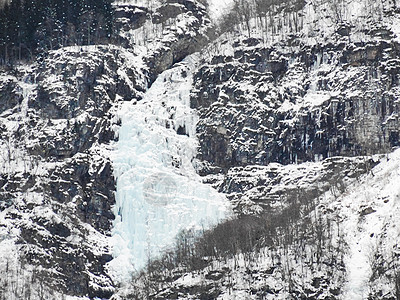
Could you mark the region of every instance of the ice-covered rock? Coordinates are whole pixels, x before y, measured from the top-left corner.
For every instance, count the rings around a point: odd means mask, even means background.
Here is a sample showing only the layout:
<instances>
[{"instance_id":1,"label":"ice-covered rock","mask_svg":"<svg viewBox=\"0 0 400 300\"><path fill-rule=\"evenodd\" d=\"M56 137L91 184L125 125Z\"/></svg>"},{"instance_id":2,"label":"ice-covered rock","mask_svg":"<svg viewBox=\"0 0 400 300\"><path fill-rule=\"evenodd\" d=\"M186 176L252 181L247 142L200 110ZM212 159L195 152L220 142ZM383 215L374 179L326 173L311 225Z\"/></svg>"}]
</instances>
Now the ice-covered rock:
<instances>
[{"instance_id":1,"label":"ice-covered rock","mask_svg":"<svg viewBox=\"0 0 400 300\"><path fill-rule=\"evenodd\" d=\"M156 258L165 250L171 247L180 231L194 228L195 230L206 229L229 215L229 205L224 195L220 194L209 185L204 184L194 168L194 161L198 144L195 131L197 120L196 112L190 108L190 93L192 81L192 73L196 66L196 56L189 56L179 64L161 74L146 93L140 102L126 102L118 113L122 120L116 151L113 162L117 180L117 188L115 214L117 216L113 231L114 249L114 259L110 264L113 271L126 280L133 270L140 271L149 260Z\"/></svg>"}]
</instances>

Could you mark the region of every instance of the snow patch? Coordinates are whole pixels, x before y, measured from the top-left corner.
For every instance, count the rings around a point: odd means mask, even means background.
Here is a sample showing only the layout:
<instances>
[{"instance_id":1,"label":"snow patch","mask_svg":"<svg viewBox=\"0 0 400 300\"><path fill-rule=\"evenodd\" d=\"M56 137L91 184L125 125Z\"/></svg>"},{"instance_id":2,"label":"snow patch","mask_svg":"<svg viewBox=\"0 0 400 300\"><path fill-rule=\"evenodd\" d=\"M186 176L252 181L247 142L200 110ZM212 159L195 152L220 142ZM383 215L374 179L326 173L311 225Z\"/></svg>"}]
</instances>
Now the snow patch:
<instances>
[{"instance_id":1,"label":"snow patch","mask_svg":"<svg viewBox=\"0 0 400 300\"><path fill-rule=\"evenodd\" d=\"M351 299L358 300L367 299L370 291L370 287L369 280L372 274L371 266L372 266L377 245L382 244L390 251L393 249L393 245L400 239L400 227L398 223L398 217L400 213L400 164L400 149L384 157L380 163L364 178L360 184L355 183L344 196L335 201L331 196L326 199L333 206L338 205L341 212L345 219L343 223L344 231L346 234L349 253L345 261L346 268L348 272L348 279L347 284L344 289L344 294L343 299Z\"/></svg>"}]
</instances>

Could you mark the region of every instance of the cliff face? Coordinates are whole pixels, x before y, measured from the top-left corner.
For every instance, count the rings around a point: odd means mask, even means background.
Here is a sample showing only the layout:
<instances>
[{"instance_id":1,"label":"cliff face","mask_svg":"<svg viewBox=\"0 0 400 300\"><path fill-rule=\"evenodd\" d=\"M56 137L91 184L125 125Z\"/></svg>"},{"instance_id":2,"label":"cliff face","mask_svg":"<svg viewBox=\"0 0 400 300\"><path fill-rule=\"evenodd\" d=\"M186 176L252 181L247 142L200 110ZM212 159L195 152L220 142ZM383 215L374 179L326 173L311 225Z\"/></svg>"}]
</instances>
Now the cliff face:
<instances>
[{"instance_id":1,"label":"cliff face","mask_svg":"<svg viewBox=\"0 0 400 300\"><path fill-rule=\"evenodd\" d=\"M399 144L398 95L399 45L397 41L375 40L373 39L355 43L325 44L293 46L282 45L265 47L261 40L253 38L233 42L231 53L225 56L214 56L209 63L201 67L195 78L195 87L192 98L192 106L199 110L201 120L198 126L199 137L202 141L198 157L202 160L210 162L212 166L224 170L234 166L244 166L249 164L266 165L271 162L286 164L318 160L338 155L353 156L385 152ZM302 44L302 38L292 37L294 44Z\"/></svg>"},{"instance_id":2,"label":"cliff face","mask_svg":"<svg viewBox=\"0 0 400 300\"><path fill-rule=\"evenodd\" d=\"M120 34L114 38L121 41L116 45L74 46L51 51L41 60L29 65L19 65L1 71L0 134L1 143L0 186L0 220L2 251L0 260L1 272L7 272L0 281L0 295L6 299L19 299L26 297L39 297L56 293L81 296L109 298L114 290L113 279L107 274L106 265L112 259L110 239L112 225L115 217L112 208L115 203L116 184L110 154L117 136L119 121L115 111L124 100L140 99L159 73L203 45L207 39L205 35L209 24L203 8L190 1L168 2L155 11L145 7L130 5L116 6L116 24ZM160 30L152 42L136 38L148 30ZM176 6L180 8L172 15L161 13Z\"/></svg>"},{"instance_id":3,"label":"cliff face","mask_svg":"<svg viewBox=\"0 0 400 300\"><path fill-rule=\"evenodd\" d=\"M255 16L247 25L238 22L230 24L233 30L217 37L203 5L193 0L172 0L145 4L115 3L113 45L74 46L53 50L36 62L0 69L0 270L0 295L2 299L25 299L62 298L64 294L88 298L139 299L366 299L396 299L399 295L398 243L400 232L396 220L399 204L398 176L399 152L388 154L399 146L400 51L398 3L389 1L342 1L339 7L330 2L273 2L264 17ZM178 135L195 138L185 125L176 123L177 106L167 99L177 94L167 90L174 80L190 83L190 107L196 112L198 149L192 164L204 182L229 200L236 217L201 235L188 230L177 237L177 251L167 251L162 260L150 257L148 267L131 281L119 286L110 269L113 254L111 233L117 217L123 214L115 209L116 182L113 157L121 123L120 114L123 103L130 101L132 110L142 100L151 101L147 92L157 78L172 82L164 87L165 100L151 106L154 120L144 120L150 129L161 124ZM192 79L188 80L184 66L178 64L187 56L198 51ZM168 167L181 176L184 170L181 157L168 157ZM161 177L151 177L132 188L141 192L142 186ZM165 192L170 192L169 181L163 176L161 185ZM185 153L192 149L178 149L175 153ZM186 182L174 182L174 189ZM168 141L171 136L154 137Z\"/></svg>"},{"instance_id":4,"label":"cliff face","mask_svg":"<svg viewBox=\"0 0 400 300\"><path fill-rule=\"evenodd\" d=\"M397 184L398 151L391 153L399 144L399 74L398 5L387 0L378 3L349 1L335 2L308 2L298 6L282 1L271 7L272 17L250 20L250 30L242 23L220 37L201 51L198 71L194 74L190 106L198 112L197 134L199 141L196 166L204 181L225 195L230 201L237 216L198 236L191 232L185 232L176 239L175 251L167 251L161 259L154 259L142 273L134 277L130 287L121 290L114 298L189 299L394 299L398 296L397 243L400 231L393 217L399 208ZM394 213L383 217L389 210Z\"/></svg>"}]
</instances>

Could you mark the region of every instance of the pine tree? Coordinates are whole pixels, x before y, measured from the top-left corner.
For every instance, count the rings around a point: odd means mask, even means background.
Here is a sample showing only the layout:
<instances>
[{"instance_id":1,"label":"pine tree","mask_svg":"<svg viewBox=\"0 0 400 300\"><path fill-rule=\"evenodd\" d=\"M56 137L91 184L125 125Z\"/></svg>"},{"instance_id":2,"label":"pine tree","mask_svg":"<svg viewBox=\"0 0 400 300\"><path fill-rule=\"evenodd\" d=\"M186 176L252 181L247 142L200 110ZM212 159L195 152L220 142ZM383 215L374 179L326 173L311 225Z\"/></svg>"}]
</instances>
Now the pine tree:
<instances>
[{"instance_id":1,"label":"pine tree","mask_svg":"<svg viewBox=\"0 0 400 300\"><path fill-rule=\"evenodd\" d=\"M106 39L111 37L113 9L112 10L111 0L13 0L4 5L0 10L0 63L2 64L25 58L32 59L35 54L44 53L49 50L69 45L73 45L94 44L102 42Z\"/></svg>"}]
</instances>

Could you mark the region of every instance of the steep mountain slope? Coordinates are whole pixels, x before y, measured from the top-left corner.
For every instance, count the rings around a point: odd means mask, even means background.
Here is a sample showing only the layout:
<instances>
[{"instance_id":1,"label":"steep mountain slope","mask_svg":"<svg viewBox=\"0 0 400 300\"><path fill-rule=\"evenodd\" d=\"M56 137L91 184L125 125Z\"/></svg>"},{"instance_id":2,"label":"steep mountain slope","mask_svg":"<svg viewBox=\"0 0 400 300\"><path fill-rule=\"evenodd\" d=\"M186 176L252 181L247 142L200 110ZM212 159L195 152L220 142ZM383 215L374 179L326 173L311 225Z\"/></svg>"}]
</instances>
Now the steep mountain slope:
<instances>
[{"instance_id":1,"label":"steep mountain slope","mask_svg":"<svg viewBox=\"0 0 400 300\"><path fill-rule=\"evenodd\" d=\"M182 299L394 299L398 296L398 257L396 249L400 237L397 225L385 232L392 222L389 211L397 211L398 191L394 190L390 200L381 202L383 191L398 184L397 152L388 157L370 156L376 153L389 153L398 146L399 124L399 80L398 5L388 1L371 3L351 1L329 2L295 2L292 6L284 0L271 5L272 17L246 20L236 16L238 24L230 23L232 30L201 51L202 60L194 79L190 105L200 114L197 128L199 143L197 169L205 181L227 195L239 217L222 223L199 237L194 232L187 232L177 238L175 252L166 252L165 256L149 264L146 270L134 277L131 287L126 287L120 291L121 298ZM239 15L247 12L236 6Z\"/></svg>"},{"instance_id":2,"label":"steep mountain slope","mask_svg":"<svg viewBox=\"0 0 400 300\"><path fill-rule=\"evenodd\" d=\"M396 299L400 298L399 201L399 142L400 4L395 1L319 1L235 1L229 14L218 13L214 3L212 15L220 18L220 35L212 25L203 2L193 0L119 1L114 3L114 45L69 46L50 51L35 63L2 67L0 78L0 274L0 299L57 299L81 297L110 299Z\"/></svg>"},{"instance_id":3,"label":"steep mountain slope","mask_svg":"<svg viewBox=\"0 0 400 300\"><path fill-rule=\"evenodd\" d=\"M280 201L293 205L294 210L300 209L300 214L296 216L295 211L284 212L275 219L271 215L262 222L258 222L255 228L263 232L260 236L254 229L244 233L255 235L250 251L233 252L217 255L204 265L192 265L186 261L181 262L178 268L159 270L156 265L150 269L148 274L137 277L134 290L125 290L121 299L148 297L152 299L393 299L397 298L399 225L397 218L399 211L399 154L398 150L390 155L373 158L380 163L366 174L360 169L355 173L339 170L344 181L343 186L331 184L329 189L316 199L307 194L308 198L301 198L302 192L297 190L290 198L290 189L306 183L308 189L318 189L324 181L321 177L333 162L306 163L295 166L275 166L275 170L281 167L282 173L288 174L282 180L282 184L270 183L265 186L280 191L283 196ZM233 231L226 230L216 234L216 238L221 238L226 235L234 236L238 226L249 226L254 219L245 219L237 225L229 223ZM346 170L362 165L365 158L357 159L347 159ZM147 283L145 292L140 294L140 287L148 279L152 284ZM345 163L346 159L336 158L335 163ZM221 247L210 239L200 240ZM225 236L224 243L231 243L232 239ZM241 235L240 240L251 239L250 237ZM257 233L259 237L269 237L265 240L257 240ZM252 171L252 178L260 176L256 173ZM193 258L196 247L188 259Z\"/></svg>"},{"instance_id":4,"label":"steep mountain slope","mask_svg":"<svg viewBox=\"0 0 400 300\"><path fill-rule=\"evenodd\" d=\"M114 288L113 278L106 272L106 264L112 260L112 255L110 235L114 218L115 191L116 187L111 160L111 150L118 128L117 107L125 101L133 99L139 100L158 74L198 48L207 40L206 33L210 22L206 19L204 8L190 1L180 1L180 3L169 2L153 10L164 10L179 7L178 12L171 15L159 14L162 19L155 21L149 8L126 4L116 7L116 26L130 20L141 20L119 30L119 38L124 45L71 46L49 52L44 59L27 66L23 65L2 69L1 80L1 203L1 248L3 254L0 259L1 272L8 275L1 278L1 297L8 299L54 297L55 291L70 295L107 298L112 295ZM149 30L158 31L151 42L144 38L136 39Z\"/></svg>"}]
</instances>

